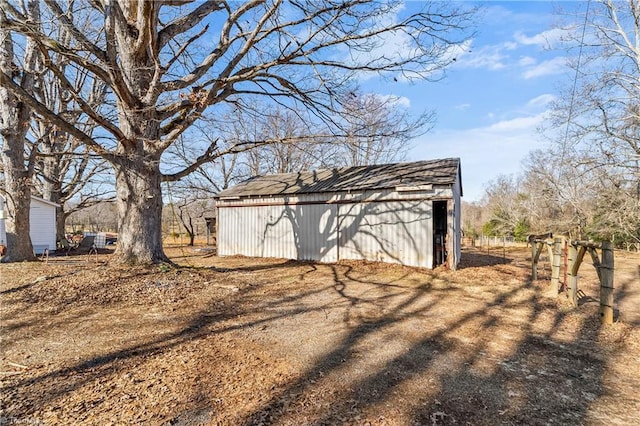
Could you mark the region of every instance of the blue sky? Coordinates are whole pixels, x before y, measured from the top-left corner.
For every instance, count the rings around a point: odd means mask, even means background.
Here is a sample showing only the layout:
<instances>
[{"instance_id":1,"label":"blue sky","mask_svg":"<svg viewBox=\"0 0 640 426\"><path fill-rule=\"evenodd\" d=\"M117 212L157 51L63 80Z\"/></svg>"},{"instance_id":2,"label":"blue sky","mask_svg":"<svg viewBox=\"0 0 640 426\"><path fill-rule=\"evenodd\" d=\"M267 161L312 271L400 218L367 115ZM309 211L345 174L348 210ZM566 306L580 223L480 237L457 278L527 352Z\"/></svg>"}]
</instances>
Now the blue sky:
<instances>
[{"instance_id":1,"label":"blue sky","mask_svg":"<svg viewBox=\"0 0 640 426\"><path fill-rule=\"evenodd\" d=\"M408 161L460 156L462 165L464 201L478 201L483 197L485 184L502 174L515 174L521 170L522 161L531 150L545 146L537 130L552 100L558 95L558 86L571 80L573 73L565 64L567 53L559 47L560 32L553 27L561 20L566 23L570 16L560 16L556 13L559 7L573 11L574 20L580 20L580 12L584 12L586 2L514 1L505 2L488 1L482 3L483 11L478 21L477 34L449 70L444 80L434 83L421 83L393 85L392 94L404 97L414 110L434 109L437 114L437 122L431 131L415 140L407 156ZM377 87L382 93L390 87Z\"/></svg>"}]
</instances>

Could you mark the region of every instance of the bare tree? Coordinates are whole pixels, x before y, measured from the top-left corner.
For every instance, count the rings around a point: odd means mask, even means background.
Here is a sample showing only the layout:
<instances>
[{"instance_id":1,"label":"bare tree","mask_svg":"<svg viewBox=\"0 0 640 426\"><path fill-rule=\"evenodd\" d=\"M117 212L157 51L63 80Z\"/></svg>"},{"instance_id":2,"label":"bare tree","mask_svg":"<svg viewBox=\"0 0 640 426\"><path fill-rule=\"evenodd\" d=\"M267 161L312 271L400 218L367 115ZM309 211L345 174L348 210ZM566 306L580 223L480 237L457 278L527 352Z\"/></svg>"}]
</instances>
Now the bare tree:
<instances>
[{"instance_id":1,"label":"bare tree","mask_svg":"<svg viewBox=\"0 0 640 426\"><path fill-rule=\"evenodd\" d=\"M162 181L181 179L202 164L218 157L218 147L216 142L205 149L195 162L182 170L164 175L160 168L163 153L213 105L223 114L226 105L249 110L256 97L265 97L284 106L303 105L318 117L329 118L336 107L333 100L348 89L350 79L365 71L409 79L436 79L453 59L448 51L453 44L463 41L471 13L460 9L458 4L435 1L425 2L421 11L414 13L403 12L399 1L330 1L305 3L271 0L230 3L212 2L90 1L77 6L93 11L98 40L94 41L74 21L74 14L63 11L60 1L44 0L45 5L57 20L55 24L65 26L77 45L74 49L40 31L10 0L1 0L0 4L8 16L5 27L32 40L39 48L49 72L56 76L85 113L112 137L105 142L75 126L60 113L49 109L16 83L6 71L0 72L0 83L27 105L55 125L86 145L113 165L116 177L116 199L119 221L118 261L134 263L166 262L161 237ZM67 78L49 59L53 53L60 54L108 87L107 97L115 104L111 113L98 111L90 105L84 93L75 92ZM402 41L403 48L391 54L383 46L387 35Z\"/></svg>"},{"instance_id":2,"label":"bare tree","mask_svg":"<svg viewBox=\"0 0 640 426\"><path fill-rule=\"evenodd\" d=\"M90 206L107 198L113 198L113 174L109 165L100 157L92 153L88 147L56 126L52 126L40 116L34 114L32 131L34 141L29 145L38 154L35 170L35 189L42 197L59 205L56 214L56 233L58 241L65 237L65 219L73 212ZM68 90L60 85L60 81L49 74L41 74L34 90L35 97L50 110L59 114L65 114L68 121L88 135L92 135L97 125L85 114L68 94ZM97 110L105 101L104 84L94 79L88 88L86 82L87 77L86 72L78 72L68 65L66 58L57 54L52 56L51 60L56 61L61 72L66 76L76 92L88 91L88 105ZM58 38L68 41L70 37L64 27L59 27L55 30L61 33Z\"/></svg>"},{"instance_id":3,"label":"bare tree","mask_svg":"<svg viewBox=\"0 0 640 426\"><path fill-rule=\"evenodd\" d=\"M69 214L68 223L74 232L81 232L85 231L94 232L115 232L117 229L117 212L114 201L104 201L95 203L82 209L73 209L73 205L70 206L70 210L74 210Z\"/></svg>"},{"instance_id":4,"label":"bare tree","mask_svg":"<svg viewBox=\"0 0 640 426\"><path fill-rule=\"evenodd\" d=\"M462 201L461 206L461 211L464 235L475 239L483 233L483 225L489 221L491 217L491 213L482 201L478 202L472 202Z\"/></svg>"},{"instance_id":5,"label":"bare tree","mask_svg":"<svg viewBox=\"0 0 640 426\"><path fill-rule=\"evenodd\" d=\"M589 167L585 167L582 160L575 156L563 155L552 147L546 150L533 151L524 164L523 181L523 186L527 195L527 208L533 232L538 233L548 231L566 234L576 238L586 237L594 222L594 202L597 198L600 190L593 179L593 172Z\"/></svg>"},{"instance_id":6,"label":"bare tree","mask_svg":"<svg viewBox=\"0 0 640 426\"><path fill-rule=\"evenodd\" d=\"M35 260L30 234L31 177L33 173L34 157L27 151L26 140L31 114L31 108L3 84L0 87L0 133L3 137L2 154L2 170L4 177L5 208L9 214L7 225L7 254L2 260L6 262L13 261ZM7 27L7 17L4 11L0 9L0 73L8 78L15 87L26 93L32 93L39 64L35 43L29 40L24 47L23 62L20 67L16 60L14 49L14 41ZM25 18L35 21L39 21L39 5L37 0L31 0L24 12Z\"/></svg>"},{"instance_id":7,"label":"bare tree","mask_svg":"<svg viewBox=\"0 0 640 426\"><path fill-rule=\"evenodd\" d=\"M176 216L189 238L188 245L193 246L199 229L204 229L205 224L204 217L209 214L214 210L213 199L196 195L189 197L183 197L171 206L172 211L171 214Z\"/></svg>"},{"instance_id":8,"label":"bare tree","mask_svg":"<svg viewBox=\"0 0 640 426\"><path fill-rule=\"evenodd\" d=\"M572 187L587 194L595 192L588 208L583 209L582 217L575 217L580 221L589 221L587 215L593 219L589 225L591 232L604 231L606 223L629 224L618 228L618 237L640 241L640 192L637 185L640 180L640 84L640 3L633 0L621 1L602 0L588 3L584 28L579 26L567 42L577 53L570 65L575 69L575 80L570 81L565 92L554 105L553 116L546 130L552 139L552 153L562 162L559 166L565 176L557 174L554 184L564 194ZM585 197L576 194L564 198L578 200ZM575 182L581 182L580 188L576 187ZM582 210L573 205L576 212ZM585 223L574 223L582 227Z\"/></svg>"},{"instance_id":9,"label":"bare tree","mask_svg":"<svg viewBox=\"0 0 640 426\"><path fill-rule=\"evenodd\" d=\"M310 169L321 164L322 152L325 147L325 137L314 134L314 129L310 126L311 116L307 121L302 118L304 111L293 111L279 106L269 109L265 104L262 114L247 113L239 110L220 118L207 117L196 124L200 138L210 143L216 140L220 149L218 158L213 161L202 165L190 175L167 186L170 193L172 222L179 221L189 237L189 244L193 245L198 223L204 225L204 215L212 215L215 209L210 201L212 196L236 182L261 174L286 173ZM199 150L182 138L168 150L174 167L180 168L195 162ZM255 144L239 145L244 140L248 141L253 140Z\"/></svg>"},{"instance_id":10,"label":"bare tree","mask_svg":"<svg viewBox=\"0 0 640 426\"><path fill-rule=\"evenodd\" d=\"M483 203L491 215L489 219L484 225L483 229L484 233L491 235L510 236L514 236L517 240L524 241L530 229L529 216L529 212L526 207L526 202L528 198L527 194L523 192L522 183L520 179L513 176L501 175L487 185L485 197Z\"/></svg>"},{"instance_id":11,"label":"bare tree","mask_svg":"<svg viewBox=\"0 0 640 426\"><path fill-rule=\"evenodd\" d=\"M293 173L318 167L322 162L322 157L325 150L325 143L326 137L318 133L318 129L313 127L309 119L304 120L300 111L293 111L280 108L261 118L258 128L262 138L273 142L249 151L244 156L250 166L248 172L253 176L264 174Z\"/></svg>"},{"instance_id":12,"label":"bare tree","mask_svg":"<svg viewBox=\"0 0 640 426\"><path fill-rule=\"evenodd\" d=\"M412 117L400 98L373 94L358 95L351 91L343 102L340 127L341 133L335 136L333 157L335 165L346 166L368 165L403 161L409 148L408 143L414 138L428 131L433 125L435 114L431 112L426 112L416 117Z\"/></svg>"},{"instance_id":13,"label":"bare tree","mask_svg":"<svg viewBox=\"0 0 640 426\"><path fill-rule=\"evenodd\" d=\"M32 128L33 142L28 142L30 149L36 152L37 160L35 164L34 188L42 197L59 205L56 214L56 235L58 240L65 238L65 223L68 216L75 211L88 207L107 198L113 197L113 177L110 166L101 158L90 151L88 147L55 126L50 126L48 122L38 115L34 115ZM67 90L60 86L60 81L46 73L38 77L38 83L34 89L34 94L39 101L52 111L56 111L60 114L66 114L68 120L88 134L92 134L96 126L74 103L72 98L67 95ZM60 70L67 76L75 75L72 82L75 91L89 90L91 94L88 98L93 108L98 108L104 101L104 86L95 80L89 88L82 88L86 79L86 74L68 70L66 59L55 54L52 60L58 61ZM63 31L62 39L69 39L63 27L57 30Z\"/></svg>"},{"instance_id":14,"label":"bare tree","mask_svg":"<svg viewBox=\"0 0 640 426\"><path fill-rule=\"evenodd\" d=\"M35 189L43 198L59 205L56 212L56 237L58 241L65 237L65 226L67 218L73 213L113 197L114 191L112 180L113 174L109 165L95 156L82 145L78 146L64 134L54 135L49 134L42 139L38 145L38 159L35 170Z\"/></svg>"}]
</instances>

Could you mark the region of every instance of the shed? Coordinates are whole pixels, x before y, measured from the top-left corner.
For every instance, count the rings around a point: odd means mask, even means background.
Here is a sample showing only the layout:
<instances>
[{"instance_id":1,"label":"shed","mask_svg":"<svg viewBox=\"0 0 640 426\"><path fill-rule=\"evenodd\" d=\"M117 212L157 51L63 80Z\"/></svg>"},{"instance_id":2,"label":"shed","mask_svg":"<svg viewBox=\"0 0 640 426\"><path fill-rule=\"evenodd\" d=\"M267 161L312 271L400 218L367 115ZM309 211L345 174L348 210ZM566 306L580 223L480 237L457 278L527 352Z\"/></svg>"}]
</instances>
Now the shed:
<instances>
[{"instance_id":1,"label":"shed","mask_svg":"<svg viewBox=\"0 0 640 426\"><path fill-rule=\"evenodd\" d=\"M38 197L32 196L30 204L30 236L33 247L36 254L42 254L47 248L50 252L56 250L56 210L59 205L50 201ZM5 211L4 204L4 198L0 197L0 238L1 244L6 244L6 234L5 221L8 217Z\"/></svg>"},{"instance_id":2,"label":"shed","mask_svg":"<svg viewBox=\"0 0 640 426\"><path fill-rule=\"evenodd\" d=\"M6 247L7 242L6 233L6 228L5 221L7 217L7 215L6 211L4 207L4 200L3 196L0 195L0 246L2 246Z\"/></svg>"},{"instance_id":3,"label":"shed","mask_svg":"<svg viewBox=\"0 0 640 426\"><path fill-rule=\"evenodd\" d=\"M380 261L429 268L444 264L455 270L460 260L460 199L462 193L460 159L456 158L436 160L318 170L306 172L257 176L219 193L215 198L218 215L217 250L219 255L241 255L257 257L271 257L318 261L330 263L345 259Z\"/></svg>"}]
</instances>

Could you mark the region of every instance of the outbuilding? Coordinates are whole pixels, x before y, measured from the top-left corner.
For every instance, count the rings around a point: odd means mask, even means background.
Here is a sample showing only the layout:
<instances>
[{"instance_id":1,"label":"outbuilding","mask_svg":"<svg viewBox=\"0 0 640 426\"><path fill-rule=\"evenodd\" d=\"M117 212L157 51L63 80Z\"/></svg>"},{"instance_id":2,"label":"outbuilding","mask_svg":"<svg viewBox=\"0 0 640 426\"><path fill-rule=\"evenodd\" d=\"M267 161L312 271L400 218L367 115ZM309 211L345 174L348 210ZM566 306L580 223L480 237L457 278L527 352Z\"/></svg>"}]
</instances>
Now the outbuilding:
<instances>
[{"instance_id":1,"label":"outbuilding","mask_svg":"<svg viewBox=\"0 0 640 426\"><path fill-rule=\"evenodd\" d=\"M42 254L45 250L52 251L56 250L56 210L59 205L50 201L32 195L30 205L30 236L33 247L36 254ZM5 208L5 202L4 198L0 197L0 244L7 245L5 221L8 217Z\"/></svg>"},{"instance_id":2,"label":"outbuilding","mask_svg":"<svg viewBox=\"0 0 640 426\"><path fill-rule=\"evenodd\" d=\"M456 158L436 160L318 170L306 172L258 176L219 193L216 198L217 216L217 255L242 255L256 257L270 257L317 261L330 263L345 259L378 261L429 268L444 264L454 269L459 265L461 236L460 207L462 192L460 160Z\"/></svg>"}]
</instances>

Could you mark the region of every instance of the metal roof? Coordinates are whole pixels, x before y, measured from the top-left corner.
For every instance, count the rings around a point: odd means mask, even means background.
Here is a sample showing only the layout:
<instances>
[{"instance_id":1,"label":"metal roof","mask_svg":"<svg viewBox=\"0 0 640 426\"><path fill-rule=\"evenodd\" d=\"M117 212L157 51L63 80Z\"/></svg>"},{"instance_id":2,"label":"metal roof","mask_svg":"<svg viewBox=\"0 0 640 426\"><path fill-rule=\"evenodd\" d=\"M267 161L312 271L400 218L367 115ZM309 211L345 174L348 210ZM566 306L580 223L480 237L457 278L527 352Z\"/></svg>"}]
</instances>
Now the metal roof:
<instances>
[{"instance_id":1,"label":"metal roof","mask_svg":"<svg viewBox=\"0 0 640 426\"><path fill-rule=\"evenodd\" d=\"M235 198L253 196L286 195L332 192L396 188L402 187L407 188L434 185L453 185L460 174L460 158L443 159L389 164L326 169L305 172L257 176L219 193L216 198Z\"/></svg>"}]
</instances>

